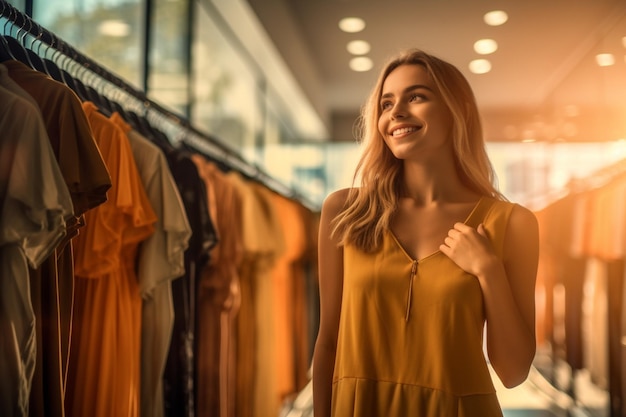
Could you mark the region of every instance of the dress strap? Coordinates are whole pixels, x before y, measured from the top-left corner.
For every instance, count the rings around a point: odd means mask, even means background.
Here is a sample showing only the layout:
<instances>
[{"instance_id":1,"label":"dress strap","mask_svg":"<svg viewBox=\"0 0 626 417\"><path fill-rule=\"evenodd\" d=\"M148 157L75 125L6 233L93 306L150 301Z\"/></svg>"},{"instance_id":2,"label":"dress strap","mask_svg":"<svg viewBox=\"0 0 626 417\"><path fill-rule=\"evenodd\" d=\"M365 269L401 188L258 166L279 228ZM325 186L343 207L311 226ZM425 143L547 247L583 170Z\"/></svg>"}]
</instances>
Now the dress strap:
<instances>
[{"instance_id":1,"label":"dress strap","mask_svg":"<svg viewBox=\"0 0 626 417\"><path fill-rule=\"evenodd\" d=\"M468 217L466 224L472 227L477 227L484 220L491 209L497 200L493 198L487 197L482 197L478 202Z\"/></svg>"}]
</instances>

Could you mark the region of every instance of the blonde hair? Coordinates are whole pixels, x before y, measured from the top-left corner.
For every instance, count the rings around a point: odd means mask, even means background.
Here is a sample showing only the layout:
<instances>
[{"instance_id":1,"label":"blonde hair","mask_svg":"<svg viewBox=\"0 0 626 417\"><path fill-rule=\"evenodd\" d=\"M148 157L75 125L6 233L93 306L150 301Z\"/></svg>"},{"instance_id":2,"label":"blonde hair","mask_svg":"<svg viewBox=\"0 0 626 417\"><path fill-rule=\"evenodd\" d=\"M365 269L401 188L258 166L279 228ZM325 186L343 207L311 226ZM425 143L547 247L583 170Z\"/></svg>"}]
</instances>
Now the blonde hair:
<instances>
[{"instance_id":1,"label":"blonde hair","mask_svg":"<svg viewBox=\"0 0 626 417\"><path fill-rule=\"evenodd\" d=\"M362 109L359 121L360 140L363 144L362 154L355 172L354 183L360 178L360 186L351 188L344 208L333 221L333 234L338 237L341 244L353 244L358 248L367 252L375 251L381 244L384 231L389 227L390 221L396 209L401 183L402 162L393 155L378 131L378 121L381 111L379 104L384 81L393 70L402 65L421 65L426 69L450 112L452 117L452 141L454 157L457 174L464 185L481 195L490 196L503 200L505 199L495 186L495 175L485 149L482 127L479 112L473 92L467 80L456 67L436 57L417 49L410 49L389 62L382 70L375 86Z\"/></svg>"}]
</instances>

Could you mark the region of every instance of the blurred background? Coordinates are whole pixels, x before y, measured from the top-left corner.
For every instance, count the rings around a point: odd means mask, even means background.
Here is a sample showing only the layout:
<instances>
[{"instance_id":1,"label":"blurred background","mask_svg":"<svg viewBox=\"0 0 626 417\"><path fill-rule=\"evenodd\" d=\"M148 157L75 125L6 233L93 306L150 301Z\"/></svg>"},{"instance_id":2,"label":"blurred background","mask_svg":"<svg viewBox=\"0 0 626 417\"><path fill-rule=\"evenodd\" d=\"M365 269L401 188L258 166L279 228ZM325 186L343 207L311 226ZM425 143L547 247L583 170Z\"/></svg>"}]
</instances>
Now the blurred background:
<instances>
[{"instance_id":1,"label":"blurred background","mask_svg":"<svg viewBox=\"0 0 626 417\"><path fill-rule=\"evenodd\" d=\"M349 185L358 150L352 129L360 107L374 83L378 70L388 57L407 47L418 47L452 62L466 75L474 89L483 116L489 151L505 195L521 203L542 205L543 198L561 190L571 179L583 177L626 156L624 114L626 54L624 1L614 0L497 1L322 0L318 1L286 0L128 0L10 1L23 11L31 10L34 20L147 94L152 99L184 117L308 199L316 206L330 190ZM358 17L356 29L341 30L341 19Z\"/></svg>"},{"instance_id":2,"label":"blurred background","mask_svg":"<svg viewBox=\"0 0 626 417\"><path fill-rule=\"evenodd\" d=\"M504 402L511 405L508 415L560 415L626 416L621 380L624 372L621 315L623 267L619 276L578 281L573 292L566 273L556 270L555 252L571 257L623 263L624 250L603 251L584 244L592 238L588 228L572 237L574 226L602 229L605 234L592 239L603 241L626 238L622 184L626 154L626 2L622 0L384 0L10 0L10 4L156 104L233 158L250 178L258 177L315 213L328 192L350 185L360 150L353 131L359 111L387 58L406 48L419 47L457 65L473 87L483 119L488 152L497 174L500 188L509 199L527 206L538 214L547 244L538 283L538 355L532 387L501 394ZM11 24L11 14L0 19L5 35L15 37L42 56L55 57L54 47L37 43L37 33ZM610 190L601 202L570 206L565 212L560 204L573 195L589 197ZM589 365L593 334L603 339L600 367ZM99 77L85 76L83 82L101 88ZM598 302L607 293L620 294L619 300ZM575 274L587 274L592 266L584 263ZM593 331L599 322L607 328L598 336ZM580 214L593 205L593 217ZM575 223L565 222L574 214Z\"/></svg>"}]
</instances>

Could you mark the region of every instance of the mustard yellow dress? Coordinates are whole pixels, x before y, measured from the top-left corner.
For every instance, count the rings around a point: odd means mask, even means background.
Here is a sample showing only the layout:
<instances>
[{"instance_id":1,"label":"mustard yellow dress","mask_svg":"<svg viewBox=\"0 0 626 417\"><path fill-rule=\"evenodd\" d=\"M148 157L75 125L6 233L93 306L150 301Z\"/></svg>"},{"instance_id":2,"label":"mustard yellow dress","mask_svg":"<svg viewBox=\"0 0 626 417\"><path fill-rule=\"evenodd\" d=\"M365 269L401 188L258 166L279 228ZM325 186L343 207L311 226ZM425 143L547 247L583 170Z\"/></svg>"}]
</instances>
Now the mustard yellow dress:
<instances>
[{"instance_id":1,"label":"mustard yellow dress","mask_svg":"<svg viewBox=\"0 0 626 417\"><path fill-rule=\"evenodd\" d=\"M352 246L344 247L344 278L342 310L333 382L332 410L335 417L363 416L374 417L415 416L424 417L501 417L502 413L490 375L483 350L483 332L485 316L481 289L476 278L460 269L443 253L437 252L417 261L410 257L392 233L385 234L382 247L375 254L366 254ZM514 204L482 197L464 223L474 227L483 222L496 252L501 258L506 225Z\"/></svg>"}]
</instances>

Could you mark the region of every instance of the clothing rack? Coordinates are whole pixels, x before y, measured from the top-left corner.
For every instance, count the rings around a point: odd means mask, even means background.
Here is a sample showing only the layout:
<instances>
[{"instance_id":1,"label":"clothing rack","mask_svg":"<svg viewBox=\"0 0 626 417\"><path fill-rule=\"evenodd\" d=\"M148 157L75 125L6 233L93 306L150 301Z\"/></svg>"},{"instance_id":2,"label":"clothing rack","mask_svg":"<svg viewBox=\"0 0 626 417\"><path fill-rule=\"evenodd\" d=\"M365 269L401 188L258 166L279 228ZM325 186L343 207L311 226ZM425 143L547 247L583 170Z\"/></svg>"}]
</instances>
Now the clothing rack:
<instances>
[{"instance_id":1,"label":"clothing rack","mask_svg":"<svg viewBox=\"0 0 626 417\"><path fill-rule=\"evenodd\" d=\"M576 194L595 190L609 184L614 181L626 178L626 159L623 159L601 168L582 178L573 178L562 188L544 195L537 196L526 203L528 207L534 210L540 210L566 197L571 194Z\"/></svg>"},{"instance_id":2,"label":"clothing rack","mask_svg":"<svg viewBox=\"0 0 626 417\"><path fill-rule=\"evenodd\" d=\"M599 169L586 178L583 179L571 185L572 191L579 191L581 187L583 191L592 190L601 187L626 176L626 159L622 159L612 164Z\"/></svg>"},{"instance_id":3,"label":"clothing rack","mask_svg":"<svg viewBox=\"0 0 626 417\"><path fill-rule=\"evenodd\" d=\"M258 166L243 159L238 153L215 138L193 127L188 120L166 109L146 96L144 92L137 89L86 56L4 0L0 0L0 15L7 20L3 29L3 38L10 37L19 42L26 52L19 60L32 67L37 67L31 58L43 57L61 68L81 84L92 88L105 100L134 113L145 120L153 127L165 133L173 146L185 145L219 163L223 168L235 170L249 179L259 182L281 195L299 202L309 209L317 211L316 205L294 190L267 173Z\"/></svg>"}]
</instances>

